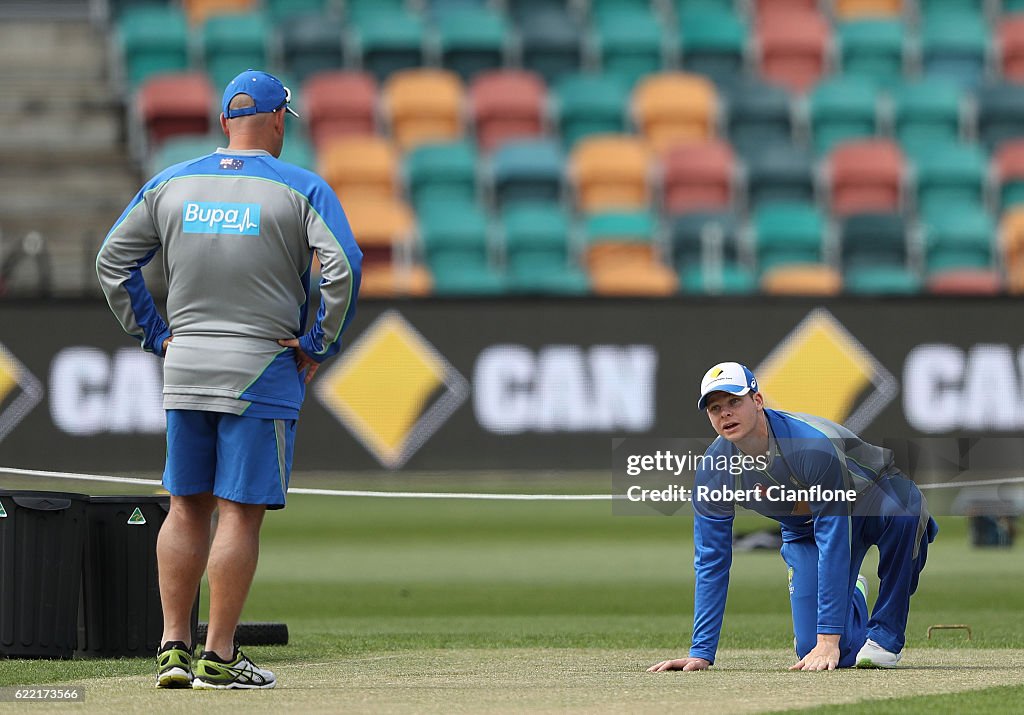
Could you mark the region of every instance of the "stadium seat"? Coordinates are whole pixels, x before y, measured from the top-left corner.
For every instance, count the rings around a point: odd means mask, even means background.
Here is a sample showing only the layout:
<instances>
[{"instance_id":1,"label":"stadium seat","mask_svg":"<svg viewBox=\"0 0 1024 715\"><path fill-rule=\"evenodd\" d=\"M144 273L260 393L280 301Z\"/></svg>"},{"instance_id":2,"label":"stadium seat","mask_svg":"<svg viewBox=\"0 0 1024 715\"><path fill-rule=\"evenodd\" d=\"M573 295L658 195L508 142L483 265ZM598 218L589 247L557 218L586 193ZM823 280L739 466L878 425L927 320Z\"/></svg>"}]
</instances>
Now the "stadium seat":
<instances>
[{"instance_id":1,"label":"stadium seat","mask_svg":"<svg viewBox=\"0 0 1024 715\"><path fill-rule=\"evenodd\" d=\"M752 79L735 85L730 91L727 101L727 122L729 138L738 152L745 157L765 146L792 143L794 135L792 100L788 90Z\"/></svg>"},{"instance_id":2,"label":"stadium seat","mask_svg":"<svg viewBox=\"0 0 1024 715\"><path fill-rule=\"evenodd\" d=\"M363 266L392 265L403 250L408 252L414 239L415 222L412 211L409 206L399 199L392 197L356 197L345 201L344 210L349 223L363 253Z\"/></svg>"},{"instance_id":3,"label":"stadium seat","mask_svg":"<svg viewBox=\"0 0 1024 715\"><path fill-rule=\"evenodd\" d=\"M504 142L513 139L539 136L544 132L547 90L542 78L537 74L520 70L496 70L481 72L476 76L469 89L470 112L477 142L482 152L489 152Z\"/></svg>"},{"instance_id":4,"label":"stadium seat","mask_svg":"<svg viewBox=\"0 0 1024 715\"><path fill-rule=\"evenodd\" d=\"M1007 275L1008 285L1014 293L1024 292L1024 207L1014 207L1005 212L1000 222L999 231L999 240L1001 256Z\"/></svg>"},{"instance_id":5,"label":"stadium seat","mask_svg":"<svg viewBox=\"0 0 1024 715\"><path fill-rule=\"evenodd\" d=\"M291 17L282 22L279 28L278 40L284 68L301 82L317 73L341 69L344 63L343 41L343 26L337 19L316 14L306 14Z\"/></svg>"},{"instance_id":6,"label":"stadium seat","mask_svg":"<svg viewBox=\"0 0 1024 715\"><path fill-rule=\"evenodd\" d=\"M466 83L479 73L500 68L505 64L510 32L504 17L500 13L481 7L466 7L443 14L438 20L437 27L439 58L442 66L458 74Z\"/></svg>"},{"instance_id":7,"label":"stadium seat","mask_svg":"<svg viewBox=\"0 0 1024 715\"><path fill-rule=\"evenodd\" d=\"M841 68L844 75L862 77L885 87L894 86L901 81L904 69L904 58L907 44L905 27L896 15L891 19L871 17L843 23L838 26L837 38Z\"/></svg>"},{"instance_id":8,"label":"stadium seat","mask_svg":"<svg viewBox=\"0 0 1024 715\"><path fill-rule=\"evenodd\" d=\"M469 142L460 141L451 143L423 144L413 149L405 156L404 169L410 200L418 211L433 202L458 200L473 204L477 199L477 153Z\"/></svg>"},{"instance_id":9,"label":"stadium seat","mask_svg":"<svg viewBox=\"0 0 1024 715\"><path fill-rule=\"evenodd\" d=\"M639 7L629 6L600 14L595 18L592 38L603 73L621 77L628 86L633 86L642 76L660 71L664 65L664 53L666 41L661 23L651 10L649 4L641 2Z\"/></svg>"},{"instance_id":10,"label":"stadium seat","mask_svg":"<svg viewBox=\"0 0 1024 715\"><path fill-rule=\"evenodd\" d=\"M668 214L678 214L696 211L727 210L732 206L735 190L735 158L731 147L728 143L718 140L712 140L708 142L678 145L668 150L662 158L663 206Z\"/></svg>"},{"instance_id":11,"label":"stadium seat","mask_svg":"<svg viewBox=\"0 0 1024 715\"><path fill-rule=\"evenodd\" d=\"M809 122L813 145L817 154L826 154L839 143L875 136L878 110L876 89L871 81L858 77L842 77L824 81L813 88L809 96Z\"/></svg>"},{"instance_id":12,"label":"stadium seat","mask_svg":"<svg viewBox=\"0 0 1024 715\"><path fill-rule=\"evenodd\" d=\"M331 0L263 0L263 5L271 21L276 24L297 16L308 15L322 15L328 13L328 6Z\"/></svg>"},{"instance_id":13,"label":"stadium seat","mask_svg":"<svg viewBox=\"0 0 1024 715\"><path fill-rule=\"evenodd\" d=\"M572 74L562 77L553 90L553 96L556 102L557 125L565 146L570 149L582 138L593 134L620 133L626 130L626 109L629 101L630 89L621 78L598 74Z\"/></svg>"},{"instance_id":14,"label":"stadium seat","mask_svg":"<svg viewBox=\"0 0 1024 715\"><path fill-rule=\"evenodd\" d=\"M424 42L426 31L422 18L408 11L386 12L382 8L378 11L369 11L351 23L350 41L363 69L369 71L382 83L395 73L422 67L426 60Z\"/></svg>"},{"instance_id":15,"label":"stadium seat","mask_svg":"<svg viewBox=\"0 0 1024 715\"><path fill-rule=\"evenodd\" d=\"M332 139L318 154L319 173L338 195L344 205L347 200L365 197L387 199L398 195L398 155L393 145L383 137L371 136L350 136Z\"/></svg>"},{"instance_id":16,"label":"stadium seat","mask_svg":"<svg viewBox=\"0 0 1024 715\"><path fill-rule=\"evenodd\" d=\"M675 144L702 141L712 138L716 135L718 104L716 89L707 78L697 75L679 72L665 72L646 77L637 85L632 94L631 107L634 120L639 132L648 142L654 153L661 154Z\"/></svg>"},{"instance_id":17,"label":"stadium seat","mask_svg":"<svg viewBox=\"0 0 1024 715\"><path fill-rule=\"evenodd\" d=\"M376 298L421 297L431 295L433 286L433 280L429 271L422 265L416 263L400 264L363 265L359 297Z\"/></svg>"},{"instance_id":18,"label":"stadium seat","mask_svg":"<svg viewBox=\"0 0 1024 715\"><path fill-rule=\"evenodd\" d=\"M286 136L281 154L280 159L310 171L315 171L317 167L317 156L314 148L302 131L294 131L290 133L286 132Z\"/></svg>"},{"instance_id":19,"label":"stadium seat","mask_svg":"<svg viewBox=\"0 0 1024 715\"><path fill-rule=\"evenodd\" d=\"M722 12L735 12L736 8L736 3L732 0L668 0L674 11L676 16L679 17L687 12L704 10Z\"/></svg>"},{"instance_id":20,"label":"stadium seat","mask_svg":"<svg viewBox=\"0 0 1024 715\"><path fill-rule=\"evenodd\" d=\"M592 19L599 20L611 16L632 14L638 12L648 11L652 8L650 0L589 0L589 12Z\"/></svg>"},{"instance_id":21,"label":"stadium seat","mask_svg":"<svg viewBox=\"0 0 1024 715\"><path fill-rule=\"evenodd\" d=\"M983 16L986 0L917 0L917 8L919 15L923 18L946 15L960 16L966 14L973 14L977 16Z\"/></svg>"},{"instance_id":22,"label":"stadium seat","mask_svg":"<svg viewBox=\"0 0 1024 715\"><path fill-rule=\"evenodd\" d=\"M759 19L781 14L788 15L811 12L818 10L819 6L819 0L752 0L751 4L754 12Z\"/></svg>"},{"instance_id":23,"label":"stadium seat","mask_svg":"<svg viewBox=\"0 0 1024 715\"><path fill-rule=\"evenodd\" d=\"M915 170L918 211L926 211L933 206L946 205L957 206L966 205L984 207L986 200L986 185L988 173L988 156L977 144L944 144L921 148L920 152L912 154Z\"/></svg>"},{"instance_id":24,"label":"stadium seat","mask_svg":"<svg viewBox=\"0 0 1024 715\"><path fill-rule=\"evenodd\" d=\"M313 144L319 149L325 146L328 141L334 138L349 135L369 135L375 133L375 107L377 95L377 85L372 75L363 72L338 70L314 74L303 83L301 96L303 119L306 121Z\"/></svg>"},{"instance_id":25,"label":"stadium seat","mask_svg":"<svg viewBox=\"0 0 1024 715\"><path fill-rule=\"evenodd\" d=\"M974 12L943 12L924 15L921 29L921 64L924 77L939 77L966 89L974 88L980 84L986 73L990 41L989 32L982 14Z\"/></svg>"},{"instance_id":26,"label":"stadium seat","mask_svg":"<svg viewBox=\"0 0 1024 715\"><path fill-rule=\"evenodd\" d=\"M860 213L846 217L840 223L839 228L841 251L841 263L846 271L863 266L905 266L908 258L908 228L905 220L900 213Z\"/></svg>"},{"instance_id":27,"label":"stadium seat","mask_svg":"<svg viewBox=\"0 0 1024 715\"><path fill-rule=\"evenodd\" d=\"M223 133L195 135L191 134L175 135L164 141L156 151L151 153L146 163L148 176L154 176L161 171L173 165L194 159L212 152L226 143Z\"/></svg>"},{"instance_id":28,"label":"stadium seat","mask_svg":"<svg viewBox=\"0 0 1024 715\"><path fill-rule=\"evenodd\" d=\"M506 277L494 267L489 231L486 217L477 204L457 201L437 201L428 206L419 214L422 243L428 266L433 276L434 292L439 295L489 295L504 294L508 289Z\"/></svg>"},{"instance_id":29,"label":"stadium seat","mask_svg":"<svg viewBox=\"0 0 1024 715\"><path fill-rule=\"evenodd\" d=\"M998 196L998 206L1004 209L1014 206L1024 204L1024 138L1009 140L1003 143L993 156L992 165L993 169L992 173Z\"/></svg>"},{"instance_id":30,"label":"stadium seat","mask_svg":"<svg viewBox=\"0 0 1024 715\"><path fill-rule=\"evenodd\" d=\"M180 9L173 7L143 6L126 10L119 19L116 32L116 37L123 77L129 88L135 88L152 75L187 71L189 65L189 32L185 17Z\"/></svg>"},{"instance_id":31,"label":"stadium seat","mask_svg":"<svg viewBox=\"0 0 1024 715\"><path fill-rule=\"evenodd\" d=\"M565 158L558 144L549 138L528 140L512 140L499 147L492 156L490 172L490 184L494 203L498 208L507 207L518 202L558 202L562 200L564 188Z\"/></svg>"},{"instance_id":32,"label":"stadium seat","mask_svg":"<svg viewBox=\"0 0 1024 715\"><path fill-rule=\"evenodd\" d=\"M792 12L773 11L766 16L759 15L755 33L759 53L758 62L760 74L766 81L779 84L796 93L804 92L817 83L828 70L829 49L831 45L831 27L828 22L820 13L812 11Z\"/></svg>"},{"instance_id":33,"label":"stadium seat","mask_svg":"<svg viewBox=\"0 0 1024 715\"><path fill-rule=\"evenodd\" d=\"M566 16L570 14L570 5L574 4L573 0L505 0L504 4L512 20L518 25L525 20L538 15L550 15L554 14Z\"/></svg>"},{"instance_id":34,"label":"stadium seat","mask_svg":"<svg viewBox=\"0 0 1024 715\"><path fill-rule=\"evenodd\" d=\"M563 76L581 71L583 57L583 30L567 11L551 7L526 14L519 18L519 31L520 53L522 67L542 75L548 85L553 85Z\"/></svg>"},{"instance_id":35,"label":"stadium seat","mask_svg":"<svg viewBox=\"0 0 1024 715\"><path fill-rule=\"evenodd\" d=\"M842 290L842 276L832 267L821 264L794 264L792 265L780 265L765 273L761 279L761 288L764 293L775 295L837 296Z\"/></svg>"},{"instance_id":36,"label":"stadium seat","mask_svg":"<svg viewBox=\"0 0 1024 715\"><path fill-rule=\"evenodd\" d=\"M927 146L939 143L955 143L961 139L961 117L963 113L963 94L958 87L941 79L929 79L896 86L890 90L893 130L894 136L906 151L912 151L918 145Z\"/></svg>"},{"instance_id":37,"label":"stadium seat","mask_svg":"<svg viewBox=\"0 0 1024 715\"><path fill-rule=\"evenodd\" d=\"M879 18L888 18L895 19L900 17L903 10L904 0L833 0L833 12L838 19L843 21L858 20L864 18L874 19Z\"/></svg>"},{"instance_id":38,"label":"stadium seat","mask_svg":"<svg viewBox=\"0 0 1024 715\"><path fill-rule=\"evenodd\" d=\"M744 77L749 33L746 23L730 8L723 8L713 3L706 5L693 4L679 12L679 33L681 46L680 51L682 66L685 71L706 76L722 89L730 88Z\"/></svg>"},{"instance_id":39,"label":"stadium seat","mask_svg":"<svg viewBox=\"0 0 1024 715\"><path fill-rule=\"evenodd\" d=\"M922 280L916 273L905 267L898 265L859 265L848 268L843 275L843 288L847 293L861 295L914 295L920 293L922 289Z\"/></svg>"},{"instance_id":40,"label":"stadium seat","mask_svg":"<svg viewBox=\"0 0 1024 715\"><path fill-rule=\"evenodd\" d=\"M487 10L492 3L488 0L421 0L414 5L422 9L430 21L436 22L441 21L454 14L458 14L467 11Z\"/></svg>"},{"instance_id":41,"label":"stadium seat","mask_svg":"<svg viewBox=\"0 0 1024 715\"><path fill-rule=\"evenodd\" d=\"M510 287L513 292L539 294L581 295L590 292L589 280L585 272L576 264L569 250L570 220L568 214L559 204L543 202L517 203L501 212L501 223Z\"/></svg>"},{"instance_id":42,"label":"stadium seat","mask_svg":"<svg viewBox=\"0 0 1024 715\"><path fill-rule=\"evenodd\" d=\"M677 292L679 284L678 277L672 270L660 263L653 261L648 263L633 263L620 266L600 266L590 270L590 281L594 295L625 297L667 297Z\"/></svg>"},{"instance_id":43,"label":"stadium seat","mask_svg":"<svg viewBox=\"0 0 1024 715\"><path fill-rule=\"evenodd\" d=\"M673 262L682 275L690 267L703 264L706 256L721 263L735 263L739 258L739 223L734 213L726 211L720 212L696 212L673 216L669 220L669 241Z\"/></svg>"},{"instance_id":44,"label":"stadium seat","mask_svg":"<svg viewBox=\"0 0 1024 715\"><path fill-rule=\"evenodd\" d=\"M990 152L994 152L1004 141L1024 136L1024 85L1010 84L997 84L981 88L977 93L977 123L978 137Z\"/></svg>"},{"instance_id":45,"label":"stadium seat","mask_svg":"<svg viewBox=\"0 0 1024 715\"><path fill-rule=\"evenodd\" d=\"M423 68L399 71L391 75L384 87L382 97L392 134L402 150L407 151L418 144L459 139L463 133L462 110L464 95L462 84L457 75L445 70Z\"/></svg>"},{"instance_id":46,"label":"stadium seat","mask_svg":"<svg viewBox=\"0 0 1024 715\"><path fill-rule=\"evenodd\" d=\"M726 262L722 263L709 262L707 266L700 264L693 264L680 269L679 277L681 293L705 295L750 295L758 292L759 287L757 278L753 271L742 264Z\"/></svg>"},{"instance_id":47,"label":"stadium seat","mask_svg":"<svg viewBox=\"0 0 1024 715\"><path fill-rule=\"evenodd\" d=\"M211 16L204 22L200 34L200 41L205 69L215 87L225 87L243 68L260 68L268 65L267 39L270 35L270 24L261 12L251 12Z\"/></svg>"},{"instance_id":48,"label":"stadium seat","mask_svg":"<svg viewBox=\"0 0 1024 715\"><path fill-rule=\"evenodd\" d=\"M213 88L204 73L186 73L157 75L147 79L139 89L137 105L147 143L150 147L157 146L170 137L177 135L205 135L213 130L213 109L217 105Z\"/></svg>"},{"instance_id":49,"label":"stadium seat","mask_svg":"<svg viewBox=\"0 0 1024 715\"><path fill-rule=\"evenodd\" d=\"M752 208L766 201L781 201L814 202L816 196L814 172L814 160L808 151L794 144L785 144L780 142L762 145L753 150L745 157L747 180L747 202Z\"/></svg>"},{"instance_id":50,"label":"stadium seat","mask_svg":"<svg viewBox=\"0 0 1024 715\"><path fill-rule=\"evenodd\" d=\"M1005 80L1016 83L1024 82L1024 14L1018 14L1001 17L996 28L996 35L998 43L1000 72Z\"/></svg>"},{"instance_id":51,"label":"stadium seat","mask_svg":"<svg viewBox=\"0 0 1024 715\"><path fill-rule=\"evenodd\" d=\"M996 230L991 218L984 209L977 207L949 206L932 207L921 216L924 229L924 260L925 270L928 275L939 271L964 268L977 269L990 269L993 265Z\"/></svg>"},{"instance_id":52,"label":"stadium seat","mask_svg":"<svg viewBox=\"0 0 1024 715\"><path fill-rule=\"evenodd\" d=\"M641 139L627 135L594 135L580 141L573 150L570 157L570 169L576 192L577 207L584 213L613 210L645 209L651 202L650 171L650 154Z\"/></svg>"},{"instance_id":53,"label":"stadium seat","mask_svg":"<svg viewBox=\"0 0 1024 715\"><path fill-rule=\"evenodd\" d=\"M997 271L989 269L960 269L958 270L946 270L935 273L927 277L926 288L928 293L947 295L969 295L994 296L1003 293L1002 279Z\"/></svg>"},{"instance_id":54,"label":"stadium seat","mask_svg":"<svg viewBox=\"0 0 1024 715\"><path fill-rule=\"evenodd\" d=\"M754 211L752 219L755 251L758 268L763 273L780 265L791 264L818 263L823 261L826 236L826 225L825 220L818 208L812 204L773 202L762 204Z\"/></svg>"},{"instance_id":55,"label":"stadium seat","mask_svg":"<svg viewBox=\"0 0 1024 715\"><path fill-rule=\"evenodd\" d=\"M211 17L217 15L250 12L259 9L259 0L181 0L181 4L189 23L193 27L200 27Z\"/></svg>"},{"instance_id":56,"label":"stadium seat","mask_svg":"<svg viewBox=\"0 0 1024 715\"><path fill-rule=\"evenodd\" d=\"M134 12L141 8L149 8L156 7L162 9L168 8L171 0L106 0L106 18L108 21L115 22L125 13L129 13Z\"/></svg>"},{"instance_id":57,"label":"stadium seat","mask_svg":"<svg viewBox=\"0 0 1024 715\"><path fill-rule=\"evenodd\" d=\"M655 216L647 211L607 211L591 214L585 219L583 229L583 259L589 270L602 266L623 265L627 263L648 263L658 260L657 223Z\"/></svg>"},{"instance_id":58,"label":"stadium seat","mask_svg":"<svg viewBox=\"0 0 1024 715\"><path fill-rule=\"evenodd\" d=\"M828 159L828 174L831 212L838 216L869 212L897 212L902 209L905 162L900 147L890 140L882 139L867 140L842 144L833 150Z\"/></svg>"}]
</instances>

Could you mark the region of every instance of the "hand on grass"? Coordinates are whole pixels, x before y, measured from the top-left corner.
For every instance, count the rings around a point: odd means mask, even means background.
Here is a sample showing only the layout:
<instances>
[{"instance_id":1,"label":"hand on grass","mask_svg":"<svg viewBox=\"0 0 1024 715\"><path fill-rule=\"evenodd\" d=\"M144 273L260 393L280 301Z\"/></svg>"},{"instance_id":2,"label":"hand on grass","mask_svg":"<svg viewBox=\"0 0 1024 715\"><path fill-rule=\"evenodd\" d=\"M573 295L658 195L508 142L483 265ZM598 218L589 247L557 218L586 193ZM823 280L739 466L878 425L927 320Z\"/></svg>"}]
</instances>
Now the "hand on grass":
<instances>
[{"instance_id":1,"label":"hand on grass","mask_svg":"<svg viewBox=\"0 0 1024 715\"><path fill-rule=\"evenodd\" d=\"M815 647L788 670L792 671L810 671L833 670L837 668L840 656L838 644L839 636L835 635L833 643L831 638L822 641L823 636L819 636L819 640Z\"/></svg>"},{"instance_id":2,"label":"hand on grass","mask_svg":"<svg viewBox=\"0 0 1024 715\"><path fill-rule=\"evenodd\" d=\"M682 658L662 661L648 668L646 672L662 672L679 670L686 671L706 670L711 666L710 662L702 658L692 657Z\"/></svg>"},{"instance_id":3,"label":"hand on grass","mask_svg":"<svg viewBox=\"0 0 1024 715\"><path fill-rule=\"evenodd\" d=\"M299 372L306 370L304 381L306 385L310 382L320 365L307 355L301 348L298 339L288 339L278 340L277 343L283 347L293 348L295 351L295 361Z\"/></svg>"}]
</instances>

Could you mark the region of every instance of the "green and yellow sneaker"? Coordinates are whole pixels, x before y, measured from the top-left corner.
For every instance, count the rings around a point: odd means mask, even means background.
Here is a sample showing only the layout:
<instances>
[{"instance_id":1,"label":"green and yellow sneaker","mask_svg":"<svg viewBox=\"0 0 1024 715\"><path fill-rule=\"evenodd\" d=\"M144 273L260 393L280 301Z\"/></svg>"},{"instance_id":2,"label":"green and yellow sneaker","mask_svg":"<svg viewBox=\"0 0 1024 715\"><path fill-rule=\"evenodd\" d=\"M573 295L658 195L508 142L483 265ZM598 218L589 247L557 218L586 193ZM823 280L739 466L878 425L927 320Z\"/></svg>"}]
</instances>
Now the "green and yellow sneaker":
<instances>
[{"instance_id":1,"label":"green and yellow sneaker","mask_svg":"<svg viewBox=\"0 0 1024 715\"><path fill-rule=\"evenodd\" d=\"M156 684L158 688L187 688L191 686L193 677L192 672L192 662L193 650L182 641L170 641L160 646L156 658L158 672Z\"/></svg>"},{"instance_id":2,"label":"green and yellow sneaker","mask_svg":"<svg viewBox=\"0 0 1024 715\"><path fill-rule=\"evenodd\" d=\"M224 661L212 651L203 651L194 664L194 677L192 681L192 689L264 689L275 688L276 678L273 672L258 667L236 647L232 661Z\"/></svg>"}]
</instances>

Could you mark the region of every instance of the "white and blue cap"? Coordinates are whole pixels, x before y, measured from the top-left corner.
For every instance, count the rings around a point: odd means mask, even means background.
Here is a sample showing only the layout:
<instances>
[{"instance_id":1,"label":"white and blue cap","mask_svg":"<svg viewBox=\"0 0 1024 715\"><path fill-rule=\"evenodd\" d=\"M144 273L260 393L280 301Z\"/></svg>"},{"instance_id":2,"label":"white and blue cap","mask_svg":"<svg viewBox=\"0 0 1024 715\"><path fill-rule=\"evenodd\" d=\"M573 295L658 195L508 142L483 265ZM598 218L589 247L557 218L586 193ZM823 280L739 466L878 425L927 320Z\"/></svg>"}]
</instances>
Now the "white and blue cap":
<instances>
[{"instance_id":1,"label":"white and blue cap","mask_svg":"<svg viewBox=\"0 0 1024 715\"><path fill-rule=\"evenodd\" d=\"M291 98L291 92L277 77L262 71L249 69L232 79L226 87L222 99L222 112L228 119L260 113L272 113L282 108L294 116L299 116L289 105ZM246 94L254 100L254 106L229 110L230 102L239 94Z\"/></svg>"},{"instance_id":2,"label":"white and blue cap","mask_svg":"<svg viewBox=\"0 0 1024 715\"><path fill-rule=\"evenodd\" d=\"M712 393L720 391L736 395L745 395L749 393L758 391L757 381L753 373L745 366L736 362L723 362L714 366L706 372L702 380L700 397L697 404L699 411L706 408L707 397Z\"/></svg>"}]
</instances>

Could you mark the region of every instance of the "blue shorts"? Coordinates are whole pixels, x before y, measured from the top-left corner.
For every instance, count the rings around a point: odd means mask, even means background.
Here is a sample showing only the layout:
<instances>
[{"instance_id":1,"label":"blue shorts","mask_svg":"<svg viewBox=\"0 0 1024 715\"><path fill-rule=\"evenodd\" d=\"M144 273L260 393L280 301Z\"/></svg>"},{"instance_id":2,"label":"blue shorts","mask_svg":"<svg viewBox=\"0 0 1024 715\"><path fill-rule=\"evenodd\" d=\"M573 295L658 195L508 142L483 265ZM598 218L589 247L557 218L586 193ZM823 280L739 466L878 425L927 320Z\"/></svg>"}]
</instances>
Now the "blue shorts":
<instances>
[{"instance_id":1,"label":"blue shorts","mask_svg":"<svg viewBox=\"0 0 1024 715\"><path fill-rule=\"evenodd\" d=\"M266 504L270 510L283 508L291 470L297 420L268 419L197 410L167 410L167 456L162 485L175 497L211 492L217 497L244 504Z\"/></svg>"}]
</instances>

